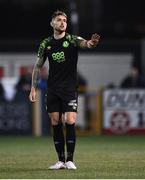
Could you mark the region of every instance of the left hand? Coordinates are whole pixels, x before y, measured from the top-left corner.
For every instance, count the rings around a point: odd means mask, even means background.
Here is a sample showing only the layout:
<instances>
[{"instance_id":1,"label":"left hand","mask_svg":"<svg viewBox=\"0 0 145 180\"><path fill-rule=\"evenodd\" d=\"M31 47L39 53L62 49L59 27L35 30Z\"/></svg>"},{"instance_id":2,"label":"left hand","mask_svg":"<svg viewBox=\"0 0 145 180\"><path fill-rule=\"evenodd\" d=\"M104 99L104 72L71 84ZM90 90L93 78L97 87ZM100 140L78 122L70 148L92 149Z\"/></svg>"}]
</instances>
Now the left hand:
<instances>
[{"instance_id":1,"label":"left hand","mask_svg":"<svg viewBox=\"0 0 145 180\"><path fill-rule=\"evenodd\" d=\"M90 40L88 41L88 45L91 46L96 46L98 43L100 39L100 36L96 33L94 34L92 34L92 36Z\"/></svg>"}]
</instances>

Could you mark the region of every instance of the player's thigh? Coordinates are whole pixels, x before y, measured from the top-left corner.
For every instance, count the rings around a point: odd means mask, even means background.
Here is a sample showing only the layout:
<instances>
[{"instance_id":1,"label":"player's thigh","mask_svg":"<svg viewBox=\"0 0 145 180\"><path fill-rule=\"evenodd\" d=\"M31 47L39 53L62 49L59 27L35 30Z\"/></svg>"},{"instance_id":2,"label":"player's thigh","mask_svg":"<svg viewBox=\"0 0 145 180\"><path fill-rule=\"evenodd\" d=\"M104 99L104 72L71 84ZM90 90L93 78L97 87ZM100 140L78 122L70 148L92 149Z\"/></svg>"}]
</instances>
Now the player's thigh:
<instances>
[{"instance_id":1,"label":"player's thigh","mask_svg":"<svg viewBox=\"0 0 145 180\"><path fill-rule=\"evenodd\" d=\"M62 111L62 107L61 102L59 98L60 97L56 97L58 96L56 95L51 91L49 90L46 95L46 107L47 111L49 114L55 112L61 112Z\"/></svg>"},{"instance_id":2,"label":"player's thigh","mask_svg":"<svg viewBox=\"0 0 145 180\"><path fill-rule=\"evenodd\" d=\"M63 98L63 111L65 114L65 121L69 124L74 124L76 122L77 116L78 99L78 95L76 91L72 91L68 93L66 93L66 94Z\"/></svg>"},{"instance_id":3,"label":"player's thigh","mask_svg":"<svg viewBox=\"0 0 145 180\"><path fill-rule=\"evenodd\" d=\"M72 91L70 92L64 93L62 97L61 96L62 102L62 108L64 113L67 112L77 112L78 102L78 95L76 91Z\"/></svg>"}]
</instances>

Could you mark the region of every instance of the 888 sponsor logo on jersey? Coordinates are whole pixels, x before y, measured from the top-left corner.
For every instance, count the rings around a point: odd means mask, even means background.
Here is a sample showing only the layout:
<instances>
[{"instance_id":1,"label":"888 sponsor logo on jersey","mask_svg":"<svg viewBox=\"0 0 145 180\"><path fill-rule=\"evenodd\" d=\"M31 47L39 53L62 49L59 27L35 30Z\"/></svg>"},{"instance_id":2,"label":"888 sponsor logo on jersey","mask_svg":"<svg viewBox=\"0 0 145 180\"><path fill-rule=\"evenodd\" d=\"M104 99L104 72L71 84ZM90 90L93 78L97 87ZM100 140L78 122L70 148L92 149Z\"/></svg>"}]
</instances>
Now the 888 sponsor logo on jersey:
<instances>
[{"instance_id":1,"label":"888 sponsor logo on jersey","mask_svg":"<svg viewBox=\"0 0 145 180\"><path fill-rule=\"evenodd\" d=\"M63 51L60 52L52 53L52 56L53 60L58 62L59 63L65 61L65 56Z\"/></svg>"}]
</instances>

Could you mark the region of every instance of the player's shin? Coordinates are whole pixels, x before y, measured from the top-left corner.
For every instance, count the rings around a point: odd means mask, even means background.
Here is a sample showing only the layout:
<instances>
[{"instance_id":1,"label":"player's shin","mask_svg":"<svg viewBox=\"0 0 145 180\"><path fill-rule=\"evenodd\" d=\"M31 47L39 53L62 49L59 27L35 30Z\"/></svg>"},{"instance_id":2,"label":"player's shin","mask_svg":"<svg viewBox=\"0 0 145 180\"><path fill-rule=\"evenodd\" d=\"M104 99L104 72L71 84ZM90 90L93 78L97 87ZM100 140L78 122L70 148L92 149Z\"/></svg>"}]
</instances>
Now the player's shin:
<instances>
[{"instance_id":1,"label":"player's shin","mask_svg":"<svg viewBox=\"0 0 145 180\"><path fill-rule=\"evenodd\" d=\"M58 155L59 161L65 162L65 151L64 146L65 144L63 130L63 125L64 124L60 123L56 125L53 125L53 138L56 151Z\"/></svg>"},{"instance_id":2,"label":"player's shin","mask_svg":"<svg viewBox=\"0 0 145 180\"><path fill-rule=\"evenodd\" d=\"M67 153L67 157L66 161L73 161L73 156L75 148L76 139L75 128L75 122L74 124L70 124L66 123L66 139Z\"/></svg>"}]
</instances>

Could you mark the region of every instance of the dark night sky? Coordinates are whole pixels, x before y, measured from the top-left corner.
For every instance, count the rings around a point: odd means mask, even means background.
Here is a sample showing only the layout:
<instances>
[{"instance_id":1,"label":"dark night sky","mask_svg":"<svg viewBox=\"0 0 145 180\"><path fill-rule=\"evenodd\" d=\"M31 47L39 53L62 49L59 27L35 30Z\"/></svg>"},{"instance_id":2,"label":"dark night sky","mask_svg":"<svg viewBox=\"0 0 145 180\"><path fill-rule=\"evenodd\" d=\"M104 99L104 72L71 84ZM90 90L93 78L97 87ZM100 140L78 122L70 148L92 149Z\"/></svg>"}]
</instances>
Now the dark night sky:
<instances>
[{"instance_id":1,"label":"dark night sky","mask_svg":"<svg viewBox=\"0 0 145 180\"><path fill-rule=\"evenodd\" d=\"M98 17L94 17L96 9L93 5L94 0L89 0L91 1L84 0L82 5L82 0L76 0L78 13L79 17L79 30L80 34L84 34L87 36L88 32L98 31L98 30L102 33L104 37L109 38L141 38L145 36L145 20L144 1L142 0L107 0L101 0L101 15ZM0 20L1 24L0 33L0 39L7 39L11 38L20 39L36 39L45 36L51 32L51 27L50 29L49 23L52 12L58 9L65 10L69 16L70 12L69 5L70 1L64 0L39 0L41 1L35 0L0 0ZM69 26L69 31L71 31L71 26ZM92 1L92 6L90 5Z\"/></svg>"}]
</instances>

